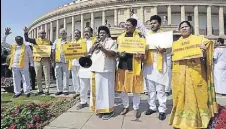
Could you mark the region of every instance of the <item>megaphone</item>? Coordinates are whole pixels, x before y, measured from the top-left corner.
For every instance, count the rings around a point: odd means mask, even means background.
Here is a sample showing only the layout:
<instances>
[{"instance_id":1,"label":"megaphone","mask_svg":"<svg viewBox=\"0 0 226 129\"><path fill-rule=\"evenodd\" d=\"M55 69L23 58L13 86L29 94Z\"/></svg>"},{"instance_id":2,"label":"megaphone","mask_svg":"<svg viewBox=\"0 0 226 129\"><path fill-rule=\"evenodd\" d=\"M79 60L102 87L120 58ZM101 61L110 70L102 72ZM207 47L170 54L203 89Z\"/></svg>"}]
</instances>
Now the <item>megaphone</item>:
<instances>
[{"instance_id":1,"label":"megaphone","mask_svg":"<svg viewBox=\"0 0 226 129\"><path fill-rule=\"evenodd\" d=\"M79 62L80 66L82 66L84 68L88 68L92 66L92 64L91 55L86 55L88 56L83 56L79 58Z\"/></svg>"}]
</instances>

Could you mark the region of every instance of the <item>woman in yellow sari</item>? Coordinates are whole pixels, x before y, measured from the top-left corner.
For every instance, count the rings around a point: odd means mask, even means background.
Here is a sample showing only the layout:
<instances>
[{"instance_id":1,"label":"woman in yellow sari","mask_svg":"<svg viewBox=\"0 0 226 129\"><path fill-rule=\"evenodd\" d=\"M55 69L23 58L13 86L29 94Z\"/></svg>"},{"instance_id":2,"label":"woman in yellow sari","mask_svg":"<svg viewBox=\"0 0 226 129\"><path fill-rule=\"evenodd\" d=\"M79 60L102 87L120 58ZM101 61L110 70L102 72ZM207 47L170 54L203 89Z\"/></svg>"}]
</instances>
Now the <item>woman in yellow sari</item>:
<instances>
[{"instance_id":1,"label":"woman in yellow sari","mask_svg":"<svg viewBox=\"0 0 226 129\"><path fill-rule=\"evenodd\" d=\"M188 129L207 128L208 124L210 120L218 110L217 109L213 80L212 72L213 58L213 42L209 40L203 38L203 41L199 40L200 44L200 48L202 51L204 56L201 58L184 59L182 60L172 62L173 67L172 70L172 80L173 102L173 107L171 113L170 119L169 120L169 124L176 128L184 129ZM199 36L192 35L192 26L188 21L184 21L180 23L179 27L182 36L178 40L173 43L172 52L172 56L177 56L175 50L175 43L180 44L193 43L197 44L198 39L201 37Z\"/></svg>"}]
</instances>

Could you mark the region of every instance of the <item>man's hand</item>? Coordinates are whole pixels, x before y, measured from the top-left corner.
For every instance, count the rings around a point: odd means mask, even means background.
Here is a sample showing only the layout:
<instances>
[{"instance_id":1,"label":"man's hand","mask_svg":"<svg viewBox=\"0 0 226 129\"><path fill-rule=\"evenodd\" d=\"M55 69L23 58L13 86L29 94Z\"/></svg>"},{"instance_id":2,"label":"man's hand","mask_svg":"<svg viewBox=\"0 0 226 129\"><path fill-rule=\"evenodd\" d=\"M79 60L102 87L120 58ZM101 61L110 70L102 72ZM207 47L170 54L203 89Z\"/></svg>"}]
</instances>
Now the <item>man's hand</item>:
<instances>
[{"instance_id":1,"label":"man's hand","mask_svg":"<svg viewBox=\"0 0 226 129\"><path fill-rule=\"evenodd\" d=\"M139 59L144 60L144 54L137 53L133 55L135 56L134 57Z\"/></svg>"},{"instance_id":2,"label":"man's hand","mask_svg":"<svg viewBox=\"0 0 226 129\"><path fill-rule=\"evenodd\" d=\"M157 48L160 53L162 53L166 52L166 49L164 48L157 47Z\"/></svg>"},{"instance_id":3,"label":"man's hand","mask_svg":"<svg viewBox=\"0 0 226 129\"><path fill-rule=\"evenodd\" d=\"M118 56L119 55L121 57L125 57L126 55L126 53L124 52L119 52Z\"/></svg>"},{"instance_id":4,"label":"man's hand","mask_svg":"<svg viewBox=\"0 0 226 129\"><path fill-rule=\"evenodd\" d=\"M55 67L55 61L52 61L52 67L56 68Z\"/></svg>"},{"instance_id":5,"label":"man's hand","mask_svg":"<svg viewBox=\"0 0 226 129\"><path fill-rule=\"evenodd\" d=\"M200 47L202 50L203 51L207 50L206 49L206 46L203 44L201 44Z\"/></svg>"},{"instance_id":6,"label":"man's hand","mask_svg":"<svg viewBox=\"0 0 226 129\"><path fill-rule=\"evenodd\" d=\"M26 26L24 29L24 33L28 33L28 28Z\"/></svg>"},{"instance_id":7,"label":"man's hand","mask_svg":"<svg viewBox=\"0 0 226 129\"><path fill-rule=\"evenodd\" d=\"M5 27L5 35L7 35L7 36L13 32L9 32L11 31L11 28L7 27L6 29Z\"/></svg>"},{"instance_id":8,"label":"man's hand","mask_svg":"<svg viewBox=\"0 0 226 129\"><path fill-rule=\"evenodd\" d=\"M134 13L134 9L132 7L130 10L130 15L131 17Z\"/></svg>"}]
</instances>

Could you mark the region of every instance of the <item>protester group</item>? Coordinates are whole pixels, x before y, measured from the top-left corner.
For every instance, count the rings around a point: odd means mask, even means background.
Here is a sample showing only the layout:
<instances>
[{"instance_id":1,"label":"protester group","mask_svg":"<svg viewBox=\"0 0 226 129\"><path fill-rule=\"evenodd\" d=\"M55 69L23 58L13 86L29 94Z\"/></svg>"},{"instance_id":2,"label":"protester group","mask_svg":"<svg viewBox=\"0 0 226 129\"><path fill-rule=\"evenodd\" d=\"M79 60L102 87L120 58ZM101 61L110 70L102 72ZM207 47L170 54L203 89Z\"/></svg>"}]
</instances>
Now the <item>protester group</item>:
<instances>
[{"instance_id":1,"label":"protester group","mask_svg":"<svg viewBox=\"0 0 226 129\"><path fill-rule=\"evenodd\" d=\"M28 28L24 27L24 38L21 36L15 36L15 42L11 48L9 67L12 71L14 90L14 98L22 96L21 81L23 82L23 93L29 98L31 90L29 67L34 67L36 76L36 83L39 91L34 95L50 95L50 76L51 64L54 68L54 72L56 80L57 91L54 95L68 95L73 91L69 91L69 74L71 70L72 76L72 82L75 94L80 97L80 103L77 107L78 110L87 107L94 111L98 117L104 120L110 119L114 115L115 101L115 92L119 92L122 102L123 108L120 114L125 116L129 111L129 93L132 93L132 100L135 118L141 118L141 112L139 108L142 93L146 92L149 97L147 101L149 105L144 113L146 115L151 115L157 112L159 120L166 120L167 97L170 93L172 88L173 106L169 120L169 124L176 128L207 128L209 121L218 111L218 106L216 100L216 94L226 95L226 47L222 38L218 38L215 42L205 38L202 39L199 47L203 55L202 57L190 58L173 61L171 57L176 56L174 44L171 48L164 48L156 47L156 49L148 49L148 44L145 53L131 53L118 51L118 47L123 39L129 37L133 39L142 38L146 38L150 35L163 32L161 25L162 22L160 16L154 15L150 17L150 22L151 30L148 30L134 13L126 21L124 33L118 36L116 41L111 38L110 29L106 26L99 26L97 35L95 36L91 27L84 27L84 34L77 28L74 32L74 40L68 39L67 31L63 28L59 30L60 38L55 40L53 43L47 39L45 30L38 30L39 37L35 39L28 37ZM68 60L65 59L63 47L64 44L83 44L87 47L84 56L92 60L92 65L89 67L82 67L79 58ZM182 36L172 44L197 43L201 36L193 35L193 28L189 21L184 21L179 24L179 30ZM30 43L34 46L45 45L51 45L51 53L49 57L34 57L30 47L23 42L25 41ZM3 36L4 43L10 32L10 28L6 28L4 38ZM44 74L45 84L45 89L43 89L42 80L42 70ZM160 103L156 106L156 100ZM85 35L83 39L81 35Z\"/></svg>"}]
</instances>

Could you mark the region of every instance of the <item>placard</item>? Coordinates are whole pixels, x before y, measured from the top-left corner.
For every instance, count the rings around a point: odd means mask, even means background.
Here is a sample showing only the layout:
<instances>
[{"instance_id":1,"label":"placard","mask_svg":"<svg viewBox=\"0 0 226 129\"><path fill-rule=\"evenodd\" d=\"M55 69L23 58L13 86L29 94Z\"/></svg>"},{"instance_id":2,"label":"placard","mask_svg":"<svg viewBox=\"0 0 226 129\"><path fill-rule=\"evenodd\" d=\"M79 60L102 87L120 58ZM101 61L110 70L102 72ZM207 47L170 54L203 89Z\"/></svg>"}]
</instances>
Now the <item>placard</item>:
<instances>
[{"instance_id":1,"label":"placard","mask_svg":"<svg viewBox=\"0 0 226 129\"><path fill-rule=\"evenodd\" d=\"M33 56L36 57L50 57L51 53L51 46L49 45L33 45Z\"/></svg>"},{"instance_id":2,"label":"placard","mask_svg":"<svg viewBox=\"0 0 226 129\"><path fill-rule=\"evenodd\" d=\"M66 60L68 60L80 58L80 57L85 55L86 51L86 42L81 42L77 43L72 43L64 44L62 47L64 54Z\"/></svg>"}]
</instances>

